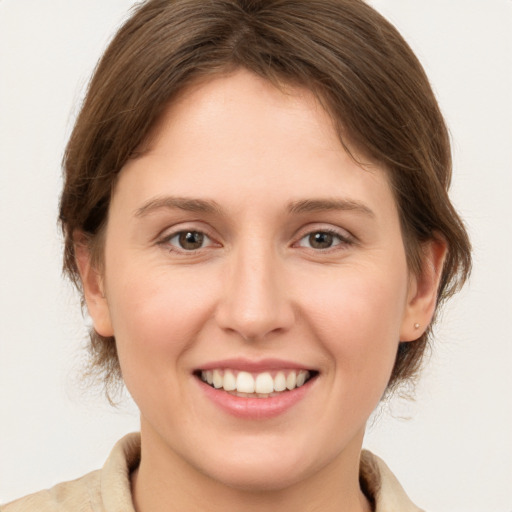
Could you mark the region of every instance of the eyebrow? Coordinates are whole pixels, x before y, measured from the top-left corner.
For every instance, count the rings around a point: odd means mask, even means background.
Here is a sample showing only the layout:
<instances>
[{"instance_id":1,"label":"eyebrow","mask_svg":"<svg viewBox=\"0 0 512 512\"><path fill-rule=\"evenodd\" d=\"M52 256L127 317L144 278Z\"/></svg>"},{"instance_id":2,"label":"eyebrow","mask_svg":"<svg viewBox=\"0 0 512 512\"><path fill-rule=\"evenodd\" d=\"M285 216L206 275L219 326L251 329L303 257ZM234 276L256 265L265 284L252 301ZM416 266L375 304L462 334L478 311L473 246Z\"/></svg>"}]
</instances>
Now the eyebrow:
<instances>
[{"instance_id":1,"label":"eyebrow","mask_svg":"<svg viewBox=\"0 0 512 512\"><path fill-rule=\"evenodd\" d=\"M154 198L145 203L142 207L138 208L135 212L135 217L143 217L159 209L178 209L190 212L207 213L212 214L217 213L217 214L221 213L221 208L215 201L209 200L185 198L172 196Z\"/></svg>"},{"instance_id":2,"label":"eyebrow","mask_svg":"<svg viewBox=\"0 0 512 512\"><path fill-rule=\"evenodd\" d=\"M178 209L190 212L214 214L222 214L223 212L218 203L212 200L186 198L173 196L155 197L148 201L141 207L135 210L135 217L143 217L159 209ZM371 217L375 217L375 213L366 205L357 201L346 199L305 199L291 202L288 207L289 214L296 214L326 211L355 211Z\"/></svg>"},{"instance_id":3,"label":"eyebrow","mask_svg":"<svg viewBox=\"0 0 512 512\"><path fill-rule=\"evenodd\" d=\"M354 211L371 217L375 217L375 213L367 206L363 203L357 201L346 199L309 199L305 200L299 200L291 203L288 209L289 213L303 213L327 211L335 211L339 210L348 211Z\"/></svg>"}]
</instances>

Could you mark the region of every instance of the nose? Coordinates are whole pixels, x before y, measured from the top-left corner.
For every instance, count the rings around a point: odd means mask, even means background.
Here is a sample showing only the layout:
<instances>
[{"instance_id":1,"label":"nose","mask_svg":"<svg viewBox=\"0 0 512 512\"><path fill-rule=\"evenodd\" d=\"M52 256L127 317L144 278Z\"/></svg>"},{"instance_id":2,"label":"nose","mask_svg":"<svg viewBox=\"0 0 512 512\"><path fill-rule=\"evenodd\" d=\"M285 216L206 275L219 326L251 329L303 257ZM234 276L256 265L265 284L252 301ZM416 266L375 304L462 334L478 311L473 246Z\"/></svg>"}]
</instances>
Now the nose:
<instances>
[{"instance_id":1,"label":"nose","mask_svg":"<svg viewBox=\"0 0 512 512\"><path fill-rule=\"evenodd\" d=\"M258 248L252 247L241 248L234 250L232 256L226 264L225 281L222 297L217 306L216 317L217 323L223 330L238 333L245 341L254 341L269 338L271 334L277 334L287 331L293 324L295 320L294 308L286 282L283 270L283 263L275 252L269 249L265 250L259 244Z\"/></svg>"}]
</instances>

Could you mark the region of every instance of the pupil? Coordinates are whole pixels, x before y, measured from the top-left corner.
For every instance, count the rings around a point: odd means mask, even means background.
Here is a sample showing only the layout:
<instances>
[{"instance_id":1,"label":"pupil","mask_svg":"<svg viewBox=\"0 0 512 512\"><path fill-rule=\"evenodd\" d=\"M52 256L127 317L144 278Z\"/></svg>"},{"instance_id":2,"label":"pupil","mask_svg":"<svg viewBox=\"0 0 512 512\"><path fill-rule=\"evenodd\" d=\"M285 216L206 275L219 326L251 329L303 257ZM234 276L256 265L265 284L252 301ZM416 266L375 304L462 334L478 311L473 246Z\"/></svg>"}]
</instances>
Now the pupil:
<instances>
[{"instance_id":1,"label":"pupil","mask_svg":"<svg viewBox=\"0 0 512 512\"><path fill-rule=\"evenodd\" d=\"M192 250L200 248L203 244L204 236L202 233L196 232L182 232L179 238L179 242L182 248Z\"/></svg>"},{"instance_id":2,"label":"pupil","mask_svg":"<svg viewBox=\"0 0 512 512\"><path fill-rule=\"evenodd\" d=\"M325 249L331 247L333 242L333 235L329 233L318 232L310 235L309 240L311 247L321 249Z\"/></svg>"}]
</instances>

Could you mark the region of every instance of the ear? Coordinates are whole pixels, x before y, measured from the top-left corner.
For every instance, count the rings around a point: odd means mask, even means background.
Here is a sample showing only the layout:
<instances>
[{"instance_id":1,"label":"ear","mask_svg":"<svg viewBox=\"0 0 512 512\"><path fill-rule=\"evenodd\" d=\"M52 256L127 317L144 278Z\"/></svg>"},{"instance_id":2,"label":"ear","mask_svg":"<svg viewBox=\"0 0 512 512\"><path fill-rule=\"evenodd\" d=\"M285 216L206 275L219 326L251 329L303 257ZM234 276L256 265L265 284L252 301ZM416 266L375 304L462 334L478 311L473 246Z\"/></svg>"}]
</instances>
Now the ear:
<instances>
[{"instance_id":1,"label":"ear","mask_svg":"<svg viewBox=\"0 0 512 512\"><path fill-rule=\"evenodd\" d=\"M86 236L82 233L77 233L74 237L75 243L74 247L76 262L80 275L88 312L92 319L95 331L102 336L107 337L113 336L113 331L108 303L104 293L104 287L103 278L100 271L93 266L89 247Z\"/></svg>"},{"instance_id":2,"label":"ear","mask_svg":"<svg viewBox=\"0 0 512 512\"><path fill-rule=\"evenodd\" d=\"M413 341L419 338L425 331L428 327L434 314L437 302L437 294L444 263L447 252L447 243L442 237L430 240L422 245L422 267L419 275L411 274L405 311L400 332L400 341Z\"/></svg>"}]
</instances>

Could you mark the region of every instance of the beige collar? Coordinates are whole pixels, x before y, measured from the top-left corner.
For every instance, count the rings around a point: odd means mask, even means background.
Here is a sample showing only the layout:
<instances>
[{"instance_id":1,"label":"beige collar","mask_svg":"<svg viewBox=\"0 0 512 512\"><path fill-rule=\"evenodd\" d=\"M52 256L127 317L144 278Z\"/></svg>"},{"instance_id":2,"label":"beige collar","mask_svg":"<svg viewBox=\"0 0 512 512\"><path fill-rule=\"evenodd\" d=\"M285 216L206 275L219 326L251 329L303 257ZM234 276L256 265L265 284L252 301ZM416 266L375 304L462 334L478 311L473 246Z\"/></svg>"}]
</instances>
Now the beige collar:
<instances>
[{"instance_id":1,"label":"beige collar","mask_svg":"<svg viewBox=\"0 0 512 512\"><path fill-rule=\"evenodd\" d=\"M360 471L360 484L362 489L365 493L372 504L375 512L423 512L409 498L395 476L381 458L364 449L361 454Z\"/></svg>"},{"instance_id":2,"label":"beige collar","mask_svg":"<svg viewBox=\"0 0 512 512\"><path fill-rule=\"evenodd\" d=\"M134 433L123 437L114 447L101 472L101 498L106 512L135 512L131 499L130 474L138 465L140 458L140 434ZM360 475L361 487L372 503L376 512L422 512L410 500L401 485L386 464L378 457L364 449L361 454Z\"/></svg>"}]
</instances>

